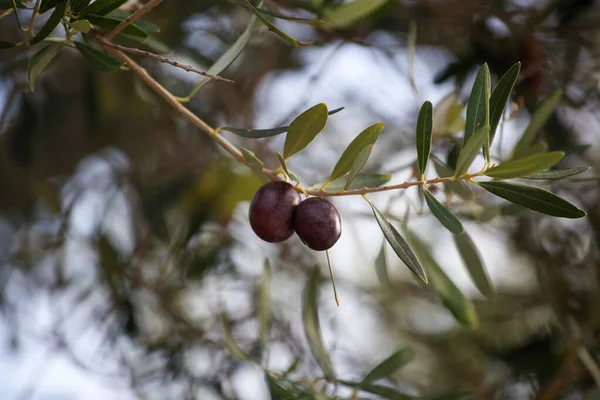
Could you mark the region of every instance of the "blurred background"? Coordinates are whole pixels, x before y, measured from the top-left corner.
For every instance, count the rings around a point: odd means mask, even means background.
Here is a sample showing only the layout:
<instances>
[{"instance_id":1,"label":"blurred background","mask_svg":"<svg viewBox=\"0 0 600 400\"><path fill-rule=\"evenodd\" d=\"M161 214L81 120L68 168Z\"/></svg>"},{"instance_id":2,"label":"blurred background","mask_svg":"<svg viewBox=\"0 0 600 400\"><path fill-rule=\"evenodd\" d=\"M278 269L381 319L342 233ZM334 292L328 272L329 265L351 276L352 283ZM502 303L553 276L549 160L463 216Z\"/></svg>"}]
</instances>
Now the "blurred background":
<instances>
[{"instance_id":1,"label":"blurred background","mask_svg":"<svg viewBox=\"0 0 600 400\"><path fill-rule=\"evenodd\" d=\"M324 253L311 252L296 236L278 245L261 242L250 229L247 216L250 199L265 181L223 152L213 140L182 118L129 71L104 74L93 70L76 51L62 51L30 91L27 82L27 62L37 48L18 47L0 51L0 399L76 400L81 399L269 399L263 369L303 387L315 398L402 398L353 392L352 388L325 382L305 340L301 308L303 287L315 267L324 270L318 305L323 339L339 379L355 382L397 349L411 347L414 359L380 383L412 398L551 399L600 399L600 330L598 167L600 48L600 4L590 0L387 1L360 21L336 29L275 19L277 26L300 41L314 40L310 47L293 47L260 25L238 60L222 74L236 83L210 82L185 106L213 126L268 128L289 124L301 112L318 103L345 110L333 116L313 144L288 162L306 187L325 180L348 143L365 128L381 120L386 124L365 170L392 174L392 184L410 180L415 171L415 117L426 99L436 107L433 152L441 164L448 162L460 138L465 105L478 67L487 61L493 84L514 62L522 61L521 74L492 153L497 161L508 153L525 128L537 103L558 88L566 95L538 138L545 148L567 152L560 167L592 166L586 174L545 185L588 212L588 218L571 221L516 209L477 193L436 189L462 219L495 288L496 296L484 298L472 281L452 237L423 206L416 190L375 194L369 197L398 227L402 221L431 248L431 254L461 292L472 301L479 322L476 327L460 324L433 289L419 284L385 242L367 203L358 196L333 198L343 220L343 236L330 252L341 304L335 305ZM172 51L167 57L206 70L243 32L252 14L234 1L167 0L145 17L162 28L155 37ZM149 59L135 58L162 84L176 96L185 96L201 77ZM270 260L272 322L267 358L261 351L256 312L265 259ZM269 0L271 11L313 19L342 0ZM222 132L233 144L253 150L272 170L278 165L275 151L282 151L284 136L253 140ZM226 347L222 314L236 343L257 363L237 360ZM0 39L20 40L13 14L0 18Z\"/></svg>"}]
</instances>

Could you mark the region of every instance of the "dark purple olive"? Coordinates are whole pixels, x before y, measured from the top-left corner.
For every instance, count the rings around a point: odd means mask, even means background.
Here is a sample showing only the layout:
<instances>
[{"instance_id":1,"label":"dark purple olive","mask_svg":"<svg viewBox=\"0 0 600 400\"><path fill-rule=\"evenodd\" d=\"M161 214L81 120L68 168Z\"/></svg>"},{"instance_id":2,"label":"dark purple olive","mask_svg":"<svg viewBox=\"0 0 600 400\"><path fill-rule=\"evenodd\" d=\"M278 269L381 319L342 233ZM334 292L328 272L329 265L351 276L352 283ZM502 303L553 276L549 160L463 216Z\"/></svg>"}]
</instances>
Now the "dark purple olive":
<instances>
[{"instance_id":1,"label":"dark purple olive","mask_svg":"<svg viewBox=\"0 0 600 400\"><path fill-rule=\"evenodd\" d=\"M256 192L250 205L249 214L250 225L258 237L265 241L273 243L281 242L289 238L294 233L293 222L293 214L301 199L298 193L291 184L279 181L277 182L270 182L264 185Z\"/></svg>"},{"instance_id":2,"label":"dark purple olive","mask_svg":"<svg viewBox=\"0 0 600 400\"><path fill-rule=\"evenodd\" d=\"M341 219L337 210L333 204L324 198L312 197L301 202L294 214L294 229L304 244L310 248L317 251L321 251L329 249L337 242L341 235Z\"/></svg>"}]
</instances>

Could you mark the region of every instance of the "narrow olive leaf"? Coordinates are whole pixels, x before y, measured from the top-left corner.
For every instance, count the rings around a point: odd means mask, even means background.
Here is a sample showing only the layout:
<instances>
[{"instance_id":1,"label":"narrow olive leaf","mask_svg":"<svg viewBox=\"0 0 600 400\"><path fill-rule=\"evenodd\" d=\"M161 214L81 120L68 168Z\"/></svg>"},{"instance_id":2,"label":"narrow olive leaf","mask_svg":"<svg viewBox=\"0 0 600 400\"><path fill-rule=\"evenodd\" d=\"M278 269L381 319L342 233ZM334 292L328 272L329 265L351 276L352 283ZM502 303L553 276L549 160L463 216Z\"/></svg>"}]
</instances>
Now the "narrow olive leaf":
<instances>
[{"instance_id":1,"label":"narrow olive leaf","mask_svg":"<svg viewBox=\"0 0 600 400\"><path fill-rule=\"evenodd\" d=\"M372 149L374 145L372 144L363 149L358 155L355 160L352 166L348 175L346 183L344 186L344 190L348 189L353 181L360 172L366 163L371 153Z\"/></svg>"},{"instance_id":2,"label":"narrow olive leaf","mask_svg":"<svg viewBox=\"0 0 600 400\"><path fill-rule=\"evenodd\" d=\"M262 171L264 164L255 154L255 153L249 150L244 148L239 148L247 164L258 177L262 177Z\"/></svg>"},{"instance_id":3,"label":"narrow olive leaf","mask_svg":"<svg viewBox=\"0 0 600 400\"><path fill-rule=\"evenodd\" d=\"M88 6L91 0L71 0L70 4L71 10L73 14L77 15Z\"/></svg>"},{"instance_id":4,"label":"narrow olive leaf","mask_svg":"<svg viewBox=\"0 0 600 400\"><path fill-rule=\"evenodd\" d=\"M422 177L425 173L431 149L431 141L433 129L433 107L431 102L427 101L421 107L417 120L416 137L416 143L418 159L418 165Z\"/></svg>"},{"instance_id":5,"label":"narrow olive leaf","mask_svg":"<svg viewBox=\"0 0 600 400\"><path fill-rule=\"evenodd\" d=\"M118 8L122 5L128 1L126 0L96 0L91 4L84 9L81 13L82 16L92 15L103 16Z\"/></svg>"},{"instance_id":6,"label":"narrow olive leaf","mask_svg":"<svg viewBox=\"0 0 600 400\"><path fill-rule=\"evenodd\" d=\"M524 179L541 180L550 180L559 179L579 174L588 171L591 167L576 167L578 168L560 169L550 170L541 172L536 174L523 177Z\"/></svg>"},{"instance_id":7,"label":"narrow olive leaf","mask_svg":"<svg viewBox=\"0 0 600 400\"><path fill-rule=\"evenodd\" d=\"M325 19L328 27L335 29L348 27L371 14L384 5L389 0L355 0L351 2L343 4L325 13Z\"/></svg>"},{"instance_id":8,"label":"narrow olive leaf","mask_svg":"<svg viewBox=\"0 0 600 400\"><path fill-rule=\"evenodd\" d=\"M460 220L453 214L427 190L425 188L424 193L425 200L428 206L432 213L440 222L440 223L452 233L455 234L460 234L464 232L464 228Z\"/></svg>"},{"instance_id":9,"label":"narrow olive leaf","mask_svg":"<svg viewBox=\"0 0 600 400\"><path fill-rule=\"evenodd\" d=\"M122 19L115 18L96 15L90 14L86 14L85 17L89 22L100 27L108 29L113 29L122 22ZM121 32L124 34L145 39L150 35L145 31L138 25L134 24L130 24L124 28Z\"/></svg>"},{"instance_id":10,"label":"narrow olive leaf","mask_svg":"<svg viewBox=\"0 0 600 400\"><path fill-rule=\"evenodd\" d=\"M581 218L587 215L584 211L563 199L548 191L539 188L499 181L491 181L489 182L478 182L478 185L493 194L506 200L538 212L552 216L568 218Z\"/></svg>"},{"instance_id":11,"label":"narrow olive leaf","mask_svg":"<svg viewBox=\"0 0 600 400\"><path fill-rule=\"evenodd\" d=\"M288 168L285 160L281 154L282 153L277 152L277 154L280 164L285 172L289 178L293 180L293 181L300 182L300 180L295 173Z\"/></svg>"},{"instance_id":12,"label":"narrow olive leaf","mask_svg":"<svg viewBox=\"0 0 600 400\"><path fill-rule=\"evenodd\" d=\"M23 9L27 9L28 7L22 2L18 0L0 0L0 10L6 10L14 8L12 7Z\"/></svg>"},{"instance_id":13,"label":"narrow olive leaf","mask_svg":"<svg viewBox=\"0 0 600 400\"><path fill-rule=\"evenodd\" d=\"M11 48L16 46L16 44L12 42L4 41L0 40L0 49L2 49Z\"/></svg>"},{"instance_id":14,"label":"narrow olive leaf","mask_svg":"<svg viewBox=\"0 0 600 400\"><path fill-rule=\"evenodd\" d=\"M60 0L42 0L39 9L39 13L42 14L57 6L57 5Z\"/></svg>"},{"instance_id":15,"label":"narrow olive leaf","mask_svg":"<svg viewBox=\"0 0 600 400\"><path fill-rule=\"evenodd\" d=\"M30 88L33 92L35 83L38 78L48 65L56 56L62 48L64 46L63 43L54 43L56 44L51 44L43 48L34 55L30 60L28 66L28 80Z\"/></svg>"},{"instance_id":16,"label":"narrow olive leaf","mask_svg":"<svg viewBox=\"0 0 600 400\"><path fill-rule=\"evenodd\" d=\"M302 297L302 316L304 331L312 353L317 362L323 370L326 377L330 380L336 380L336 376L327 351L324 345L321 333L318 311L319 283L320 273L319 269L315 267L303 290Z\"/></svg>"},{"instance_id":17,"label":"narrow olive leaf","mask_svg":"<svg viewBox=\"0 0 600 400\"><path fill-rule=\"evenodd\" d=\"M557 152L541 153L515 160L512 160L491 168L485 171L485 175L497 179L505 179L518 178L534 174L549 168L553 166L563 158L565 154L564 152L556 151Z\"/></svg>"},{"instance_id":18,"label":"narrow olive leaf","mask_svg":"<svg viewBox=\"0 0 600 400\"><path fill-rule=\"evenodd\" d=\"M470 138L474 135L477 130L489 124L489 99L490 95L489 90L490 74L487 64L483 64L479 69L475 79L467 106L465 130L464 135L464 142L468 143Z\"/></svg>"},{"instance_id":19,"label":"narrow olive leaf","mask_svg":"<svg viewBox=\"0 0 600 400\"><path fill-rule=\"evenodd\" d=\"M81 53L92 65L94 67L103 72L111 73L116 71L122 67L123 63L113 58L106 53L85 44L79 42L75 42L75 46Z\"/></svg>"},{"instance_id":20,"label":"narrow olive leaf","mask_svg":"<svg viewBox=\"0 0 600 400\"><path fill-rule=\"evenodd\" d=\"M46 22L42 27L35 37L30 41L30 45L33 45L41 41L50 35L58 25L65 14L67 7L67 0L60 0L56 5L56 7Z\"/></svg>"},{"instance_id":21,"label":"narrow olive leaf","mask_svg":"<svg viewBox=\"0 0 600 400\"><path fill-rule=\"evenodd\" d=\"M406 365L414 359L416 354L412 348L406 347L396 351L390 356L384 360L371 370L365 377L362 382L362 384L376 381L388 377Z\"/></svg>"},{"instance_id":22,"label":"narrow olive leaf","mask_svg":"<svg viewBox=\"0 0 600 400\"><path fill-rule=\"evenodd\" d=\"M523 152L531 146L540 130L546 123L562 99L563 93L561 89L558 89L548 97L541 102L534 112L528 125L522 136L513 149L511 158L520 158L523 156Z\"/></svg>"},{"instance_id":23,"label":"narrow olive leaf","mask_svg":"<svg viewBox=\"0 0 600 400\"><path fill-rule=\"evenodd\" d=\"M313 19L290 16L277 13L267 10L256 8L259 13L265 16L286 20L293 21L299 23L303 23L315 26L319 26L325 24L326 21ZM249 7L243 4L239 5L243 7L248 9Z\"/></svg>"},{"instance_id":24,"label":"narrow olive leaf","mask_svg":"<svg viewBox=\"0 0 600 400\"><path fill-rule=\"evenodd\" d=\"M267 348L269 341L269 334L272 320L271 299L270 290L271 276L271 272L269 260L265 258L263 273L259 290L257 311L259 322L259 334L261 345L263 350Z\"/></svg>"},{"instance_id":25,"label":"narrow olive leaf","mask_svg":"<svg viewBox=\"0 0 600 400\"><path fill-rule=\"evenodd\" d=\"M457 164L454 176L457 177L464 175L469 169L472 163L478 155L483 144L487 141L488 137L489 126L484 126L475 131L475 132L466 143L461 151L457 161Z\"/></svg>"},{"instance_id":26,"label":"narrow olive leaf","mask_svg":"<svg viewBox=\"0 0 600 400\"><path fill-rule=\"evenodd\" d=\"M295 394L290 392L272 377L269 373L265 371L264 373L267 386L269 390L271 400L290 400L296 398Z\"/></svg>"},{"instance_id":27,"label":"narrow olive leaf","mask_svg":"<svg viewBox=\"0 0 600 400\"><path fill-rule=\"evenodd\" d=\"M342 380L337 381L346 386L357 388L365 392L374 394L378 395L387 400L414 400L414 397L406 395L397 391L396 389L386 386L379 385L371 383L360 384L362 383L357 382Z\"/></svg>"},{"instance_id":28,"label":"narrow olive leaf","mask_svg":"<svg viewBox=\"0 0 600 400\"><path fill-rule=\"evenodd\" d=\"M394 251L398 256L415 275L419 279L427 285L428 280L425 272L411 249L399 232L392 226L375 206L374 204L369 201L366 197L364 197L371 207L378 223L386 239Z\"/></svg>"},{"instance_id":29,"label":"narrow olive leaf","mask_svg":"<svg viewBox=\"0 0 600 400\"><path fill-rule=\"evenodd\" d=\"M281 38L294 46L298 46L302 47L307 46L312 44L314 42L303 42L296 39L288 35L282 31L268 19L256 8L251 4L249 0L243 0L249 10L264 24L269 28L269 30L277 34Z\"/></svg>"},{"instance_id":30,"label":"narrow olive leaf","mask_svg":"<svg viewBox=\"0 0 600 400\"><path fill-rule=\"evenodd\" d=\"M360 152L366 147L375 143L377 139L383 130L384 126L383 122L379 122L362 131L347 147L338 161L331 174L329 180L332 181L349 172Z\"/></svg>"},{"instance_id":31,"label":"narrow olive leaf","mask_svg":"<svg viewBox=\"0 0 600 400\"><path fill-rule=\"evenodd\" d=\"M476 397L474 393L470 392L461 392L457 393L439 395L435 395L422 397L414 400L474 400Z\"/></svg>"},{"instance_id":32,"label":"narrow olive leaf","mask_svg":"<svg viewBox=\"0 0 600 400\"><path fill-rule=\"evenodd\" d=\"M224 333L225 346L233 357L241 361L247 361L251 359L239 346L233 337L231 330L231 327L225 315L221 316Z\"/></svg>"},{"instance_id":33,"label":"narrow olive leaf","mask_svg":"<svg viewBox=\"0 0 600 400\"><path fill-rule=\"evenodd\" d=\"M407 238L427 272L431 280L432 286L439 295L444 305L452 314L461 325L471 328L476 328L478 325L478 319L473 302L462 293L437 263L433 257L429 246L410 230L406 229Z\"/></svg>"},{"instance_id":34,"label":"narrow olive leaf","mask_svg":"<svg viewBox=\"0 0 600 400\"><path fill-rule=\"evenodd\" d=\"M89 33L92 27L90 22L88 20L82 19L83 20L78 20L70 23L71 28L77 31L85 33Z\"/></svg>"},{"instance_id":35,"label":"narrow olive leaf","mask_svg":"<svg viewBox=\"0 0 600 400\"><path fill-rule=\"evenodd\" d=\"M328 117L328 112L327 107L324 103L320 103L305 111L301 114L290 124L284 145L284 150L283 154L286 159L306 148L323 129L325 127Z\"/></svg>"},{"instance_id":36,"label":"narrow olive leaf","mask_svg":"<svg viewBox=\"0 0 600 400\"><path fill-rule=\"evenodd\" d=\"M376 188L381 186L390 181L392 176L390 173L385 174L375 173L359 173L354 179L350 185L346 190L352 190L368 188ZM344 190L345 184L348 178L348 175L344 175L328 184L323 190L326 192L337 192ZM328 182L320 182L308 188L310 190L319 190Z\"/></svg>"},{"instance_id":37,"label":"narrow olive leaf","mask_svg":"<svg viewBox=\"0 0 600 400\"><path fill-rule=\"evenodd\" d=\"M388 267L385 252L385 242L383 242L381 249L375 261L375 270L378 278L382 286L389 290L392 286L390 279L389 280Z\"/></svg>"},{"instance_id":38,"label":"narrow olive leaf","mask_svg":"<svg viewBox=\"0 0 600 400\"><path fill-rule=\"evenodd\" d=\"M287 132L290 126L282 126L284 127L279 127L267 129L258 129L254 130L241 128L223 127L217 128L217 131L227 131L235 134L242 137L255 139L260 138L264 138L271 137ZM339 108L335 109L328 112L329 116L333 115L343 110L344 106Z\"/></svg>"},{"instance_id":39,"label":"narrow olive leaf","mask_svg":"<svg viewBox=\"0 0 600 400\"><path fill-rule=\"evenodd\" d=\"M476 246L467 232L463 232L462 234L454 236L454 240L461 257L477 289L485 296L489 298L495 296L495 291L488 275L480 254Z\"/></svg>"},{"instance_id":40,"label":"narrow olive leaf","mask_svg":"<svg viewBox=\"0 0 600 400\"><path fill-rule=\"evenodd\" d=\"M212 75L219 75L235 61L244 49L252 35L255 26L257 21L256 15L253 15L244 31L228 50L220 57L215 62L206 72ZM204 86L213 79L209 77L202 77L187 96L181 100L188 101ZM260 7L262 4L262 0L258 5Z\"/></svg>"},{"instance_id":41,"label":"narrow olive leaf","mask_svg":"<svg viewBox=\"0 0 600 400\"><path fill-rule=\"evenodd\" d=\"M156 33L160 32L160 27L155 24L148 21L140 20L136 20L133 24L138 26L145 31L150 34ZM120 20L123 20L129 17L131 13L122 9L116 9L105 15L108 17L116 18Z\"/></svg>"},{"instance_id":42,"label":"narrow olive leaf","mask_svg":"<svg viewBox=\"0 0 600 400\"><path fill-rule=\"evenodd\" d=\"M519 75L521 66L520 62L517 62L501 77L493 91L490 98L490 121L489 144L491 147L495 136L497 128L503 115Z\"/></svg>"}]
</instances>

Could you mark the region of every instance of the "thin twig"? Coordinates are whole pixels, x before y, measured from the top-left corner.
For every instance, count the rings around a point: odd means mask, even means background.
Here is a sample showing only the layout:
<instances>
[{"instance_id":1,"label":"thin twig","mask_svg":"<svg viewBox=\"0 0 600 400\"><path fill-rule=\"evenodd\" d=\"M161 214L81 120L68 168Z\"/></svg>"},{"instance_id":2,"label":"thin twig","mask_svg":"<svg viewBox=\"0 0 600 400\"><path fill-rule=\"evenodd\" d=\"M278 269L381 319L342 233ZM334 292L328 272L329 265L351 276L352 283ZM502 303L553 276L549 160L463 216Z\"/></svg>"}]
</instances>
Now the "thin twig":
<instances>
[{"instance_id":1,"label":"thin twig","mask_svg":"<svg viewBox=\"0 0 600 400\"><path fill-rule=\"evenodd\" d=\"M159 5L163 0L151 0L129 16L120 23L113 29L104 35L107 40L111 40L111 39L125 28Z\"/></svg>"},{"instance_id":2,"label":"thin twig","mask_svg":"<svg viewBox=\"0 0 600 400\"><path fill-rule=\"evenodd\" d=\"M30 23L28 27L25 32L27 33L27 38L31 37L34 24L36 18L39 12L40 2L40 0L36 0L31 18Z\"/></svg>"},{"instance_id":3,"label":"thin twig","mask_svg":"<svg viewBox=\"0 0 600 400\"><path fill-rule=\"evenodd\" d=\"M99 36L97 40L98 40L104 45L112 47L120 51L152 58L164 63L169 64L175 67L182 69L186 71L195 73L212 79L225 82L234 83L234 81L229 79L224 78L217 75L212 75L205 72L199 70L189 65L182 64L160 55L143 50L140 49L127 47L115 44Z\"/></svg>"}]
</instances>

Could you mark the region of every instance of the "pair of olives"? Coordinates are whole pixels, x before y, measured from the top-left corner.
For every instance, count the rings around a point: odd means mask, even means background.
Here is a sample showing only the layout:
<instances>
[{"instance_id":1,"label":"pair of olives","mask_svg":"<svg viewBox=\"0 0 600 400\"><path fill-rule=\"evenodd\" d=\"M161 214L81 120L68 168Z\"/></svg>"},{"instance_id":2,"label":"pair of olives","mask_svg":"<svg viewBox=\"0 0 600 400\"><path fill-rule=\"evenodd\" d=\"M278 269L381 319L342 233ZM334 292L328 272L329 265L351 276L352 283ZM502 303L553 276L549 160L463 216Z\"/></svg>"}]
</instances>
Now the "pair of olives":
<instances>
[{"instance_id":1,"label":"pair of olives","mask_svg":"<svg viewBox=\"0 0 600 400\"><path fill-rule=\"evenodd\" d=\"M257 236L265 241L273 243L281 242L291 237L295 231L303 243L313 250L322 251L331 248L338 240L341 234L341 219L339 213L332 203L325 199L317 197L312 197L302 201L299 194L291 184L280 181L266 183L257 191L250 205L249 215L250 225Z\"/></svg>"}]
</instances>

